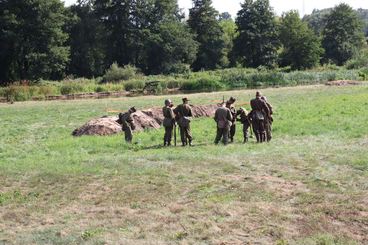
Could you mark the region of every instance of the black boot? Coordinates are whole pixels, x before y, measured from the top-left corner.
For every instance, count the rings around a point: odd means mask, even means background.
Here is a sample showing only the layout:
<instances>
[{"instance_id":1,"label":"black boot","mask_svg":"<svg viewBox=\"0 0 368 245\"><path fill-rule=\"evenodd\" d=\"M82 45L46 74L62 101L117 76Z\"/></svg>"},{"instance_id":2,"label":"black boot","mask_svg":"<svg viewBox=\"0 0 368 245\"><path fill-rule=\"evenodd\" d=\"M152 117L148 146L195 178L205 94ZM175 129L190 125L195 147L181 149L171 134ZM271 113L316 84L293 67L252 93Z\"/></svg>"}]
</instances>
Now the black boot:
<instances>
[{"instance_id":1,"label":"black boot","mask_svg":"<svg viewBox=\"0 0 368 245\"><path fill-rule=\"evenodd\" d=\"M261 141L262 143L266 141L266 134L265 133L261 133Z\"/></svg>"},{"instance_id":2,"label":"black boot","mask_svg":"<svg viewBox=\"0 0 368 245\"><path fill-rule=\"evenodd\" d=\"M261 138L259 133L257 133L255 134L257 142L258 143L260 143L260 138Z\"/></svg>"}]
</instances>

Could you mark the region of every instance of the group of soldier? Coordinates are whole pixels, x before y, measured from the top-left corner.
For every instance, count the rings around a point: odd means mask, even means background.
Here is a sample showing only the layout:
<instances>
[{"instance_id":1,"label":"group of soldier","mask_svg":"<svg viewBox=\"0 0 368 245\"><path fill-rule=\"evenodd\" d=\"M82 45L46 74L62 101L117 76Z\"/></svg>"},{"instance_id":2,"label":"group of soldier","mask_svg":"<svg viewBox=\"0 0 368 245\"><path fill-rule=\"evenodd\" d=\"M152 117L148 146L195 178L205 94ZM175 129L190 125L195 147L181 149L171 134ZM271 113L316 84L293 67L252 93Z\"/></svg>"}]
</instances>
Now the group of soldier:
<instances>
[{"instance_id":1,"label":"group of soldier","mask_svg":"<svg viewBox=\"0 0 368 245\"><path fill-rule=\"evenodd\" d=\"M218 105L219 107L216 109L214 119L217 125L217 131L215 140L215 144L218 144L221 140L224 145L234 142L234 139L236 131L236 122L239 121L243 126L243 142L246 143L249 139L249 131L254 134L258 143L269 142L272 137L272 126L273 120L272 116L273 112L271 104L267 100L267 98L258 91L256 93L256 97L250 101L251 111L249 112L244 108L240 108L236 110L235 105L236 99L232 97L228 100ZM163 125L165 129L164 140L164 146L171 146L173 133L176 135L176 125L180 126L179 127L182 146L192 146L192 141L193 139L190 125L193 117L191 108L188 98L182 98L183 103L174 108L174 105L170 99L165 100L165 105L162 109L163 115L164 116ZM132 114L137 110L133 107L125 113L120 113L118 123L122 124L122 129L125 133L125 140L130 143L133 137L132 132L135 128ZM176 137L175 138L175 145L176 143Z\"/></svg>"}]
</instances>

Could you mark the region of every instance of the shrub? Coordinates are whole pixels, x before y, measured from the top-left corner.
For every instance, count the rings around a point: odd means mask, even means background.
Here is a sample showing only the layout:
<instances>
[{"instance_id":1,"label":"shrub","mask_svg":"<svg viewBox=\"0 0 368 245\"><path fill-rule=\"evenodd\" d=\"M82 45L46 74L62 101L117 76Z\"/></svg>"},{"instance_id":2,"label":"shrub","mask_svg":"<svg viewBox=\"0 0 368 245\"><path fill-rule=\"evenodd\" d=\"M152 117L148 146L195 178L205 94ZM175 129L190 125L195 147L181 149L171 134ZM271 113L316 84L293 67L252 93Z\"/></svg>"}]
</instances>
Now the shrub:
<instances>
[{"instance_id":1,"label":"shrub","mask_svg":"<svg viewBox=\"0 0 368 245\"><path fill-rule=\"evenodd\" d=\"M47 85L42 85L44 86L39 86L39 95L46 96L54 95L57 94L57 88L55 86Z\"/></svg>"},{"instance_id":2,"label":"shrub","mask_svg":"<svg viewBox=\"0 0 368 245\"><path fill-rule=\"evenodd\" d=\"M203 77L205 78L201 78L194 80L187 81L182 84L181 88L182 90L193 91L216 91L221 90L225 88L225 85L221 83L217 80L212 80L214 79Z\"/></svg>"},{"instance_id":3,"label":"shrub","mask_svg":"<svg viewBox=\"0 0 368 245\"><path fill-rule=\"evenodd\" d=\"M166 82L166 86L168 89L172 89L179 88L181 87L182 81L176 80L168 80L170 81Z\"/></svg>"},{"instance_id":4,"label":"shrub","mask_svg":"<svg viewBox=\"0 0 368 245\"><path fill-rule=\"evenodd\" d=\"M31 91L29 86L21 86L14 85L7 87L4 91L4 96L10 101L25 101L31 99L32 95L31 96Z\"/></svg>"},{"instance_id":5,"label":"shrub","mask_svg":"<svg viewBox=\"0 0 368 245\"><path fill-rule=\"evenodd\" d=\"M138 74L139 73L137 68L136 67L131 65L127 65L123 67L120 67L116 64L118 63L113 63L107 71L103 77L103 82L114 82L125 81L136 77Z\"/></svg>"},{"instance_id":6,"label":"shrub","mask_svg":"<svg viewBox=\"0 0 368 245\"><path fill-rule=\"evenodd\" d=\"M74 82L70 82L63 84L60 88L60 92L62 95L73 94L77 93L84 92L84 86L82 84Z\"/></svg>"},{"instance_id":7,"label":"shrub","mask_svg":"<svg viewBox=\"0 0 368 245\"><path fill-rule=\"evenodd\" d=\"M124 82L124 86L126 91L139 90L144 88L145 84L143 81L139 80L131 80L133 81L129 81L125 83Z\"/></svg>"},{"instance_id":8,"label":"shrub","mask_svg":"<svg viewBox=\"0 0 368 245\"><path fill-rule=\"evenodd\" d=\"M359 76L361 79L362 80L367 81L368 79L368 68L364 68L365 69L361 69L359 72Z\"/></svg>"},{"instance_id":9,"label":"shrub","mask_svg":"<svg viewBox=\"0 0 368 245\"><path fill-rule=\"evenodd\" d=\"M95 92L99 93L102 92L107 92L106 87L102 86L98 86L95 88Z\"/></svg>"},{"instance_id":10,"label":"shrub","mask_svg":"<svg viewBox=\"0 0 368 245\"><path fill-rule=\"evenodd\" d=\"M365 49L363 50L355 55L355 56L346 63L346 68L349 69L357 69L367 67L368 69L368 49Z\"/></svg>"},{"instance_id":11,"label":"shrub","mask_svg":"<svg viewBox=\"0 0 368 245\"><path fill-rule=\"evenodd\" d=\"M170 67L166 73L169 74L186 74L191 72L191 69L189 64L177 63L170 66Z\"/></svg>"}]
</instances>

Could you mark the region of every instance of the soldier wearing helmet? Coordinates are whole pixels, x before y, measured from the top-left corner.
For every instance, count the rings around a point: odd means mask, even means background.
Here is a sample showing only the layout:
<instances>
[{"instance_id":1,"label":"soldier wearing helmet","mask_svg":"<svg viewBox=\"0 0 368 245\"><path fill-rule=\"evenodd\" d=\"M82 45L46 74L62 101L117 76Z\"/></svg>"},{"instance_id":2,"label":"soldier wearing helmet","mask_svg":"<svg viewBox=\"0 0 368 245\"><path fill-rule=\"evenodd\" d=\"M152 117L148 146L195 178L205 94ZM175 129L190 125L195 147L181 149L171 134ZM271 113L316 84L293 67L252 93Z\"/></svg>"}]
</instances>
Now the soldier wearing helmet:
<instances>
[{"instance_id":1,"label":"soldier wearing helmet","mask_svg":"<svg viewBox=\"0 0 368 245\"><path fill-rule=\"evenodd\" d=\"M131 107L126 113L120 113L118 116L119 118L117 122L122 125L122 131L124 131L125 135L125 140L127 143L131 143L133 138L133 136L132 132L135 128L134 120L133 119L132 114L136 112L136 108L135 107Z\"/></svg>"},{"instance_id":2,"label":"soldier wearing helmet","mask_svg":"<svg viewBox=\"0 0 368 245\"><path fill-rule=\"evenodd\" d=\"M162 108L164 117L163 123L164 129L165 127L164 142L164 146L171 146L172 134L175 123L175 117L172 107L173 109L173 104L171 100L170 99L166 99L164 103L165 103L165 106Z\"/></svg>"},{"instance_id":3,"label":"soldier wearing helmet","mask_svg":"<svg viewBox=\"0 0 368 245\"><path fill-rule=\"evenodd\" d=\"M248 142L249 138L249 134L248 134L250 126L251 126L251 119L250 114L246 109L241 107L238 111L237 109L237 116L239 115L240 118L236 120L239 121L243 124L243 135L244 139L243 142L244 143Z\"/></svg>"},{"instance_id":4,"label":"soldier wearing helmet","mask_svg":"<svg viewBox=\"0 0 368 245\"><path fill-rule=\"evenodd\" d=\"M232 117L231 124L230 128L229 133L230 142L232 143L234 141L234 137L236 132L236 114L237 114L236 110L234 106L234 104L236 101L237 100L233 97L230 97L228 101L226 103L226 107L230 110Z\"/></svg>"},{"instance_id":5,"label":"soldier wearing helmet","mask_svg":"<svg viewBox=\"0 0 368 245\"><path fill-rule=\"evenodd\" d=\"M265 96L261 96L261 98L266 104L269 110L269 114L266 114L264 124L265 125L266 137L267 142L271 141L272 137L272 128L273 118L272 116L273 112L273 108L271 104L270 104Z\"/></svg>"},{"instance_id":6,"label":"soldier wearing helmet","mask_svg":"<svg viewBox=\"0 0 368 245\"><path fill-rule=\"evenodd\" d=\"M251 113L253 130L256 136L257 142L260 143L265 142L266 138L266 134L264 120L265 122L265 117L269 115L270 111L265 101L261 99L262 95L258 90L256 93L256 98L251 100L250 102L252 110Z\"/></svg>"},{"instance_id":7,"label":"soldier wearing helmet","mask_svg":"<svg viewBox=\"0 0 368 245\"><path fill-rule=\"evenodd\" d=\"M174 109L174 113L176 114L177 120L179 126L182 145L183 146L189 145L192 146L192 142L193 138L192 136L190 124L192 119L192 110L190 105L189 104L189 99L185 97L186 98L182 98L183 104L179 105Z\"/></svg>"}]
</instances>

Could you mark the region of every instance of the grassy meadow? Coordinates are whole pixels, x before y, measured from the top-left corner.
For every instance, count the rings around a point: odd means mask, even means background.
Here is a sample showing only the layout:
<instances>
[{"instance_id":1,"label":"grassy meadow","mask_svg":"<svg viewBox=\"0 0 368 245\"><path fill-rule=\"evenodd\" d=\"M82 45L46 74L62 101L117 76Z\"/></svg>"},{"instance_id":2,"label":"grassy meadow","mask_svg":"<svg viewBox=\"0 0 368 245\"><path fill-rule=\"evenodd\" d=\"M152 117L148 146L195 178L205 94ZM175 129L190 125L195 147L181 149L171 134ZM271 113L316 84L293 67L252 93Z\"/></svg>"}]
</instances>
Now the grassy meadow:
<instances>
[{"instance_id":1,"label":"grassy meadow","mask_svg":"<svg viewBox=\"0 0 368 245\"><path fill-rule=\"evenodd\" d=\"M108 109L125 110L134 105L138 108L148 108L162 105L165 96L138 97L96 100L26 102L0 105L0 244L280 244L368 244L368 85L337 87L316 85L303 87L262 89L275 108L273 142L266 144L256 144L253 138L249 144L242 144L241 124L237 129L236 142L228 146L214 145L215 124L212 118L196 119L192 124L195 147L185 148L180 147L162 148L163 130L151 130L134 134L134 145L125 144L122 136L72 138L71 132L92 118L106 115ZM222 101L222 97L236 96L240 105L254 96L255 90L193 94L188 95L192 104L211 104ZM173 99L176 104L180 102L181 95L174 95Z\"/></svg>"}]
</instances>

